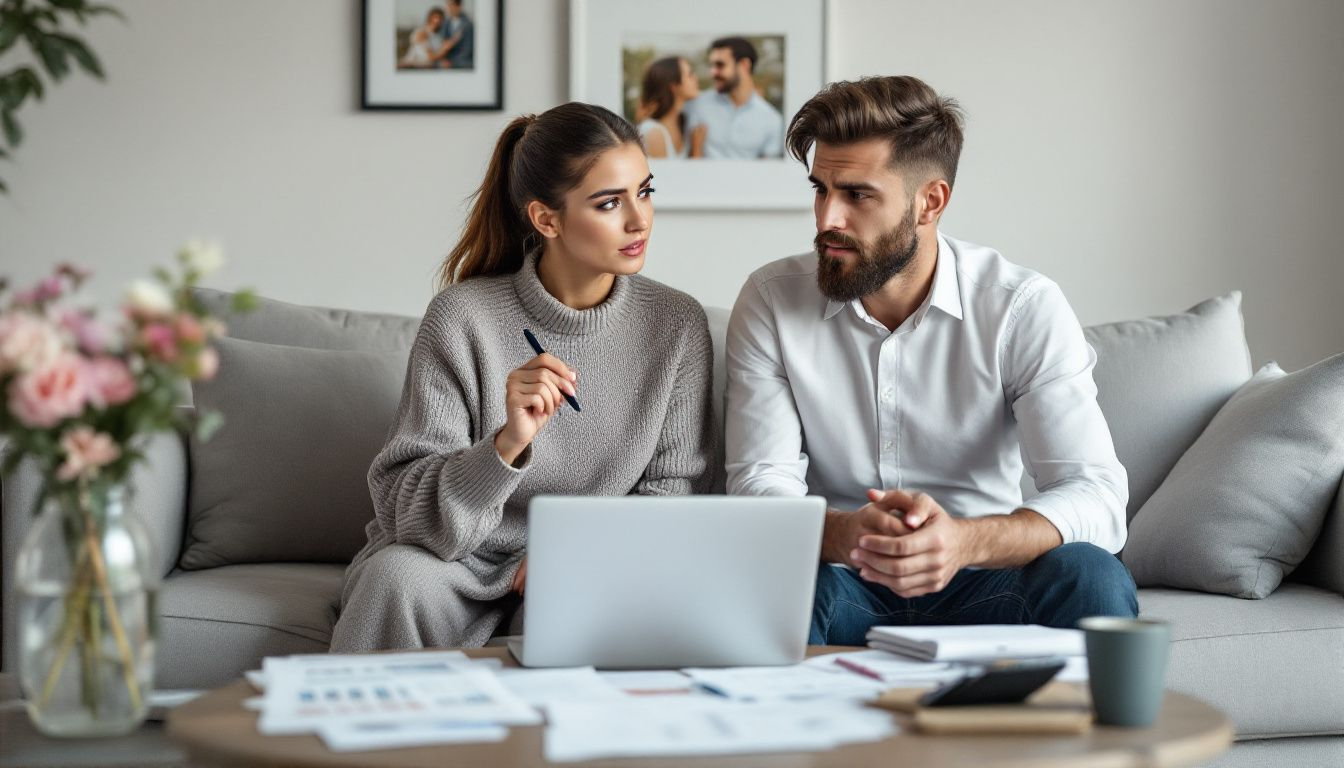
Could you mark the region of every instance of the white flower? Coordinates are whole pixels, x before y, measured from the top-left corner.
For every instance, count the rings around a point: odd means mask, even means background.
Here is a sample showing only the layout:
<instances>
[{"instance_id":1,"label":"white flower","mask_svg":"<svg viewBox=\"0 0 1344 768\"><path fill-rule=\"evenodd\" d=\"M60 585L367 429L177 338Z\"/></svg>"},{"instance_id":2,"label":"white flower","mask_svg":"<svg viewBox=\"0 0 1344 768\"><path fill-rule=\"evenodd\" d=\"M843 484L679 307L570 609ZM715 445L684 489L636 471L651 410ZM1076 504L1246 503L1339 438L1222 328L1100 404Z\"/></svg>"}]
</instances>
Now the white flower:
<instances>
[{"instance_id":1,"label":"white flower","mask_svg":"<svg viewBox=\"0 0 1344 768\"><path fill-rule=\"evenodd\" d=\"M61 353L63 346L59 329L42 318L25 312L14 311L0 316L0 375L14 371L30 371L46 365L51 362Z\"/></svg>"},{"instance_id":2,"label":"white flower","mask_svg":"<svg viewBox=\"0 0 1344 768\"><path fill-rule=\"evenodd\" d=\"M142 279L131 282L126 295L126 303L132 311L142 316L155 317L166 315L175 309L173 300L166 288L160 284L152 281Z\"/></svg>"},{"instance_id":3,"label":"white flower","mask_svg":"<svg viewBox=\"0 0 1344 768\"><path fill-rule=\"evenodd\" d=\"M179 251L179 258L188 266L194 269L202 275L207 275L217 271L224 266L225 259L222 246L217 242L198 239L191 239Z\"/></svg>"}]
</instances>

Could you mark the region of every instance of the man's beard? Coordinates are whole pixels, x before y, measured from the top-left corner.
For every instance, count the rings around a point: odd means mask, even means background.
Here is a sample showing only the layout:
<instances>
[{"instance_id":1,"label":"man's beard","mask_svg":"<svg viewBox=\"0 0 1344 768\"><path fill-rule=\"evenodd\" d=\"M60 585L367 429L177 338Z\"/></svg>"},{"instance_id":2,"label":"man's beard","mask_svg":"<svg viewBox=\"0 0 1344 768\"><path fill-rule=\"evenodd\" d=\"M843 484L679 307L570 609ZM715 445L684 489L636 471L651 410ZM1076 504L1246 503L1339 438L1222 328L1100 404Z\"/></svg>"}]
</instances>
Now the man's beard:
<instances>
[{"instance_id":1,"label":"man's beard","mask_svg":"<svg viewBox=\"0 0 1344 768\"><path fill-rule=\"evenodd\" d=\"M740 82L740 77L734 77L721 80L715 80L715 88L721 93L729 93L736 89Z\"/></svg>"},{"instance_id":2,"label":"man's beard","mask_svg":"<svg viewBox=\"0 0 1344 768\"><path fill-rule=\"evenodd\" d=\"M813 241L818 255L818 287L824 295L834 301L847 302L873 294L883 287L890 279L903 271L910 265L918 251L919 241L914 225L915 210L913 204L897 227L877 237L871 248L842 233L831 231L819 233ZM852 265L847 271L843 261L826 254L824 249L827 244L856 249Z\"/></svg>"}]
</instances>

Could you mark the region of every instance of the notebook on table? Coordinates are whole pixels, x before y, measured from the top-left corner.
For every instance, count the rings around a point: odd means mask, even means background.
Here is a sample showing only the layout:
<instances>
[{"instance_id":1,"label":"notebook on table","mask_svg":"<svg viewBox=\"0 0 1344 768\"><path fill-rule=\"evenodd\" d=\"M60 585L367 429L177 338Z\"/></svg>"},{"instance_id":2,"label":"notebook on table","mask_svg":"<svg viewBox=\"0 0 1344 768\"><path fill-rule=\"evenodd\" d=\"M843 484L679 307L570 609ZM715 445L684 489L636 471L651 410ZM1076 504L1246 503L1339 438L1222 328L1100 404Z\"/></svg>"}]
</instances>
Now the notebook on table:
<instances>
[{"instance_id":1,"label":"notebook on table","mask_svg":"<svg viewBox=\"0 0 1344 768\"><path fill-rule=\"evenodd\" d=\"M878 626L869 630L866 637L869 646L923 661L967 661L1019 657L1062 656L1082 656L1085 652L1084 639L1082 630L1053 628L1036 625L959 625L954 626Z\"/></svg>"}]
</instances>

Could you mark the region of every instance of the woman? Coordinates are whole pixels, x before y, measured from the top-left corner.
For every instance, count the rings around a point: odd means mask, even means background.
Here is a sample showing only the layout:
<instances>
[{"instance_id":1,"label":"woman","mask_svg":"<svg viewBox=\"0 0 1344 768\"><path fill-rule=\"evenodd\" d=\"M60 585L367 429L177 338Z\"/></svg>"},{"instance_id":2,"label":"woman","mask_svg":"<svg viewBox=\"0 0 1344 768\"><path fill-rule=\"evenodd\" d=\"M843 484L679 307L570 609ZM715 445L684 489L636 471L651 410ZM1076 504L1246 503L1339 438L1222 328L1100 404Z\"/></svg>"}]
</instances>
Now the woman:
<instances>
[{"instance_id":1,"label":"woman","mask_svg":"<svg viewBox=\"0 0 1344 768\"><path fill-rule=\"evenodd\" d=\"M691 64L685 58L667 57L653 62L645 73L641 91L641 113L648 116L639 122L639 130L649 157L697 158L702 156L705 127L700 125L687 140L683 107L688 101L699 95L699 85Z\"/></svg>"},{"instance_id":2,"label":"woman","mask_svg":"<svg viewBox=\"0 0 1344 768\"><path fill-rule=\"evenodd\" d=\"M433 63L434 52L441 46L443 39L440 29L445 19L445 11L436 7L428 10L424 26L414 29L411 34L407 51L400 61L398 66L403 68L420 67L428 67Z\"/></svg>"},{"instance_id":3,"label":"woman","mask_svg":"<svg viewBox=\"0 0 1344 768\"><path fill-rule=\"evenodd\" d=\"M368 542L347 571L340 618L333 632L332 651L482 645L508 619L523 589L527 502L536 494L688 494L707 490L715 454L710 393L712 350L703 308L686 295L639 275L652 225L651 175L637 134L629 123L602 107L570 103L511 122L500 137L461 238L442 266L441 291L429 305L412 349L402 399L390 436L368 472L376 518L367 526ZM522 333L529 328L548 352L536 355ZM581 413L566 404L565 394L577 399Z\"/></svg>"}]
</instances>

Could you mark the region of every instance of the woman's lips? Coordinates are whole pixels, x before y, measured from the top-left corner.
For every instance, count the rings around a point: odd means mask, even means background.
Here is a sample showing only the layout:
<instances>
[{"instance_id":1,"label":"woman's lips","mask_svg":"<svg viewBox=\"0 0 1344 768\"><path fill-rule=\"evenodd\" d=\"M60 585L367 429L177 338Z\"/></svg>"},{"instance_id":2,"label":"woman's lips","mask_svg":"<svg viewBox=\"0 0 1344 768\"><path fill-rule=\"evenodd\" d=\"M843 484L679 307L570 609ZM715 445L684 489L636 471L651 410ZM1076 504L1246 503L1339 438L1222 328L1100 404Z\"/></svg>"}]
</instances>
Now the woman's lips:
<instances>
[{"instance_id":1,"label":"woman's lips","mask_svg":"<svg viewBox=\"0 0 1344 768\"><path fill-rule=\"evenodd\" d=\"M619 249L621 253L629 257L636 257L643 254L647 240L638 240L623 248Z\"/></svg>"}]
</instances>

